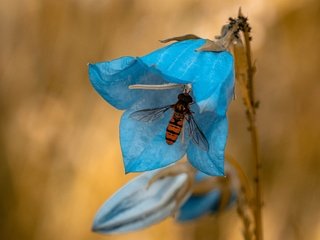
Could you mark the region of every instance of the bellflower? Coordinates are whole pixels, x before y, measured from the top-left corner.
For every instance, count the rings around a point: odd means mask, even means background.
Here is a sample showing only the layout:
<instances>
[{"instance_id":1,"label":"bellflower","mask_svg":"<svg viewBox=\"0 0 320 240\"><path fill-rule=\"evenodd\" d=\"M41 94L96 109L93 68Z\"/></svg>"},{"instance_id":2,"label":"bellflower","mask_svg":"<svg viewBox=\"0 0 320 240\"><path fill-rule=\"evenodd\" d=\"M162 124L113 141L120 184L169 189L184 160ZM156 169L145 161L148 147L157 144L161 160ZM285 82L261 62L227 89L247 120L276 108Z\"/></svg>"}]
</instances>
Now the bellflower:
<instances>
[{"instance_id":1,"label":"bellflower","mask_svg":"<svg viewBox=\"0 0 320 240\"><path fill-rule=\"evenodd\" d=\"M116 192L111 198L107 200L99 210L94 220L93 227L92 226L93 231L101 233L123 233L132 231L142 229L151 225L159 222L170 216L172 216L179 207L190 194L190 189L186 188L188 185L188 174L184 173L178 174L173 177L167 177L156 181L149 186L151 178L160 171L158 170L146 172L135 178Z\"/></svg>"},{"instance_id":2,"label":"bellflower","mask_svg":"<svg viewBox=\"0 0 320 240\"><path fill-rule=\"evenodd\" d=\"M182 222L194 220L204 215L216 213L228 206L234 204L236 200L238 188L236 175L230 173L230 169L226 169L227 177L212 177L201 172L197 172L187 164L184 163L180 164L174 164L169 167L146 172L136 177L121 188L102 205L95 217L92 229L96 232L105 234L124 233L142 229L157 223L169 217L175 217L177 221Z\"/></svg>"},{"instance_id":3,"label":"bellflower","mask_svg":"<svg viewBox=\"0 0 320 240\"><path fill-rule=\"evenodd\" d=\"M199 170L210 175L224 175L224 152L227 138L228 126L226 114L229 103L232 98L234 85L233 60L232 55L226 51L218 52L196 51L205 44L206 40L202 39L193 39L180 41L159 49L141 57L132 57L128 56L113 60L89 65L89 75L92 85L101 96L114 107L125 111L121 119L120 128L120 140L123 158L126 172L148 171L166 166L180 160L186 153L190 163ZM191 105L192 114L197 124L205 136L209 144L209 150L203 150L193 141L188 130L181 134L176 142L172 145L168 145L165 140L166 128L173 113L172 109L167 110L162 117L154 121L144 122L133 119L130 114L138 110L157 108L177 103L177 95L182 92L182 88L165 88L161 90L149 89L130 89L135 85L150 85L165 86L172 84L191 85L191 95L195 104Z\"/></svg>"},{"instance_id":4,"label":"bellflower","mask_svg":"<svg viewBox=\"0 0 320 240\"><path fill-rule=\"evenodd\" d=\"M212 181L206 192L202 192L201 194L194 192L180 208L179 212L177 215L177 220L180 222L185 222L194 220L206 215L218 213L220 211L226 208L235 204L237 199L238 191L239 187L236 174L228 170L228 178L220 179L222 178L213 178L201 172L197 173L195 181L198 185L207 184L202 182L209 179L217 182L212 185Z\"/></svg>"}]
</instances>

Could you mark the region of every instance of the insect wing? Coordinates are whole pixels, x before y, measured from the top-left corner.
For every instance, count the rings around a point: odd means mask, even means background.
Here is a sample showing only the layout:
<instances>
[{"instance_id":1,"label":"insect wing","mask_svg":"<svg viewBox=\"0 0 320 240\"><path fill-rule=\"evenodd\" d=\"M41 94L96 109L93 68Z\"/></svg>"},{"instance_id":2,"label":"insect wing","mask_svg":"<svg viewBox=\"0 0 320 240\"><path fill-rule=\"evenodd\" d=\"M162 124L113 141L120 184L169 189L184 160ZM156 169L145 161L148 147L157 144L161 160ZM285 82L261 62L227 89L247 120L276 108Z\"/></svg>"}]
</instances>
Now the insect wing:
<instances>
[{"instance_id":1,"label":"insect wing","mask_svg":"<svg viewBox=\"0 0 320 240\"><path fill-rule=\"evenodd\" d=\"M161 107L160 108L146 109L136 111L130 114L130 118L140 121L147 122L151 122L156 120L163 116L163 115L166 111L172 107L170 104L169 106Z\"/></svg>"},{"instance_id":2,"label":"insect wing","mask_svg":"<svg viewBox=\"0 0 320 240\"><path fill-rule=\"evenodd\" d=\"M192 138L193 142L199 146L202 149L206 151L210 150L209 149L209 144L204 134L199 127L193 117L192 114L189 114L187 118L186 117L189 127L189 134Z\"/></svg>"}]
</instances>

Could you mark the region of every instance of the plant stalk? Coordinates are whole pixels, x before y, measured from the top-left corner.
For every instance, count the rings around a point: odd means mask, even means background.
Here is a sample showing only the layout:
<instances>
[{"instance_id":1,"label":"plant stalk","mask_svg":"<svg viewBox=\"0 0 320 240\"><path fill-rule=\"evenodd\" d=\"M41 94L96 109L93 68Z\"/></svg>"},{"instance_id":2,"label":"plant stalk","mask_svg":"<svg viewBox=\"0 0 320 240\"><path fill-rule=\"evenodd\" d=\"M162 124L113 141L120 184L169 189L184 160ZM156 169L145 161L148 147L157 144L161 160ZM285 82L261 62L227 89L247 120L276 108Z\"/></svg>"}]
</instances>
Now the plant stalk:
<instances>
[{"instance_id":1,"label":"plant stalk","mask_svg":"<svg viewBox=\"0 0 320 240\"><path fill-rule=\"evenodd\" d=\"M254 202L254 207L255 235L257 240L263 240L263 235L262 212L262 194L261 171L261 160L259 156L258 145L258 134L256 124L256 103L254 93L254 84L253 79L255 71L255 66L253 66L251 56L251 47L250 43L251 39L250 34L250 28L248 24L247 27L243 27L243 33L245 44L247 62L248 66L247 71L248 82L247 83L248 93L251 105L251 111L247 111L247 117L249 122L249 126L252 146L254 167L254 195L255 193ZM239 17L241 16L241 11Z\"/></svg>"}]
</instances>

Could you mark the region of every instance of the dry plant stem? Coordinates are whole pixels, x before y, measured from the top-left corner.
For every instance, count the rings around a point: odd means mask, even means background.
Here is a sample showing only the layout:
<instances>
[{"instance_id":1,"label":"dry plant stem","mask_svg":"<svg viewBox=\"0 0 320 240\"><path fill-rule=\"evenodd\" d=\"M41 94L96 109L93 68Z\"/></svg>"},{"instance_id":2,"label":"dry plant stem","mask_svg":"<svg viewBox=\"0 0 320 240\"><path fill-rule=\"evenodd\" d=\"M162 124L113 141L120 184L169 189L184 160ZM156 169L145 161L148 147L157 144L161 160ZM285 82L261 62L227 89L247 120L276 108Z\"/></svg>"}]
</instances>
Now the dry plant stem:
<instances>
[{"instance_id":1,"label":"dry plant stem","mask_svg":"<svg viewBox=\"0 0 320 240\"><path fill-rule=\"evenodd\" d=\"M249 97L251 101L252 108L254 115L253 117L255 117L255 102L254 89L253 78L255 71L255 66L252 65L251 54L251 49L249 32L243 31L245 45L247 62L248 66L248 73L247 71L248 77L248 86L247 86L249 94Z\"/></svg>"},{"instance_id":2,"label":"dry plant stem","mask_svg":"<svg viewBox=\"0 0 320 240\"><path fill-rule=\"evenodd\" d=\"M243 226L244 228L242 232L244 239L245 240L252 240L254 239L254 235L252 234L251 227L251 223L250 218L246 212L245 207L245 203L243 199L242 199L245 193L241 192L241 195L243 196L239 196L237 202L237 212L243 223Z\"/></svg>"},{"instance_id":3,"label":"dry plant stem","mask_svg":"<svg viewBox=\"0 0 320 240\"><path fill-rule=\"evenodd\" d=\"M244 228L242 232L244 239L245 240L254 240L255 238L255 234L253 230L253 220L252 222L253 212L249 210L253 209L252 208L252 197L253 199L251 186L249 180L247 176L240 165L232 156L227 154L226 156L226 160L235 168L237 175L240 181L240 190L238 194L237 203L237 212L239 216L243 223Z\"/></svg>"},{"instance_id":4,"label":"dry plant stem","mask_svg":"<svg viewBox=\"0 0 320 240\"><path fill-rule=\"evenodd\" d=\"M258 141L256 123L256 117L254 93L253 77L255 72L255 67L252 65L251 54L250 38L248 29L244 29L243 33L245 42L246 54L248 66L247 72L248 80L247 86L249 94L250 101L253 111L247 111L247 117L249 122L249 126L251 137L254 164L255 168L254 172L255 198L254 210L255 230L256 240L263 240L262 212L262 195L261 172L261 161L259 157L258 148Z\"/></svg>"},{"instance_id":5,"label":"dry plant stem","mask_svg":"<svg viewBox=\"0 0 320 240\"><path fill-rule=\"evenodd\" d=\"M257 131L254 118L249 114L248 113L248 118L250 125L250 129L252 145L253 155L255 166L254 182L255 188L255 202L254 217L256 225L255 232L255 234L257 238L257 240L263 240L263 236L262 215L262 194L261 173L261 164L260 159L258 153L258 144Z\"/></svg>"}]
</instances>

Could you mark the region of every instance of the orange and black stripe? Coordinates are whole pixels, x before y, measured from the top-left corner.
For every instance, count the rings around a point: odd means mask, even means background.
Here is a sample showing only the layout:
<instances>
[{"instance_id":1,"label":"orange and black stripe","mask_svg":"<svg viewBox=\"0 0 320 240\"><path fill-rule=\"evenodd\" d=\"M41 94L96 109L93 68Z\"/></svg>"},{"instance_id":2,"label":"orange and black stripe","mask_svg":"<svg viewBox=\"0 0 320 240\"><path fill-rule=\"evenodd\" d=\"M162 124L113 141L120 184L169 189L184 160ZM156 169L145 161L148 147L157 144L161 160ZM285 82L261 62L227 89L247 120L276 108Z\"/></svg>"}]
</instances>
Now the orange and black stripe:
<instances>
[{"instance_id":1,"label":"orange and black stripe","mask_svg":"<svg viewBox=\"0 0 320 240\"><path fill-rule=\"evenodd\" d=\"M170 121L166 130L166 143L170 145L172 145L177 139L181 131L183 124L184 116L183 114L175 113L174 114L170 120Z\"/></svg>"}]
</instances>

